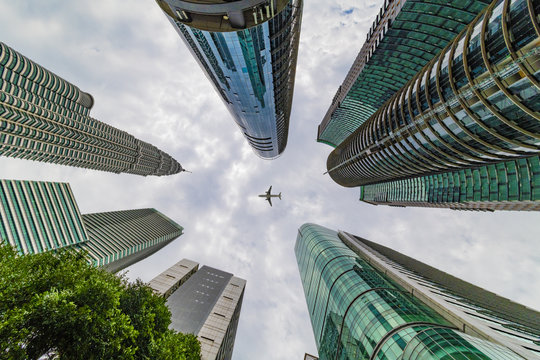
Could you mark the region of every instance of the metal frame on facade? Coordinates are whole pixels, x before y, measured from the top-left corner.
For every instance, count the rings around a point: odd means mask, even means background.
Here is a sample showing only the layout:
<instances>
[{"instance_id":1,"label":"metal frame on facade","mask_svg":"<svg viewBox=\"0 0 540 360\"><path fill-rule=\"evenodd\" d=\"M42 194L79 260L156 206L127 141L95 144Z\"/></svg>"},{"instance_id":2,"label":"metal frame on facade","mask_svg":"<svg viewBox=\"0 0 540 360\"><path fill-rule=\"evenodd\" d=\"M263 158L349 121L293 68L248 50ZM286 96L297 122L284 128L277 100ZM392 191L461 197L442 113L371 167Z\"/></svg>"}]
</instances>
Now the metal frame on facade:
<instances>
[{"instance_id":1,"label":"metal frame on facade","mask_svg":"<svg viewBox=\"0 0 540 360\"><path fill-rule=\"evenodd\" d=\"M508 20L511 0L495 0L462 31L429 63L358 129L330 154L327 164L329 173L335 181L345 186L358 186L459 169L479 166L540 153L540 131L538 126L525 125L526 121L540 120L540 115L528 107L523 100L509 90L511 85L521 79L534 77L529 69L536 69L532 65L537 56L534 46L540 42L539 37L521 45L519 51L513 48ZM490 63L486 42L488 25L495 6L503 7L501 24L496 29L503 33L507 56L500 58L497 63ZM524 124L509 119L487 98L499 91L511 101L508 106L512 106L524 115ZM463 47L462 54L463 72L468 82L458 90L452 69L458 44ZM479 51L473 54L478 58L481 53L481 61L485 71L474 76L470 64L471 37L474 29L480 30L474 41L479 42ZM519 69L523 75L509 83L504 71L515 68ZM483 118L471 107L479 103L488 113ZM520 25L535 24L535 32L538 26L537 18L523 19ZM457 118L456 111L465 111L469 124ZM538 81L529 81L534 90L538 91ZM387 116L395 112L395 122ZM443 69L446 83L442 84ZM488 141L487 135L491 136L494 141ZM445 98L445 93L450 94L451 98ZM493 121L500 122L495 127ZM432 95L439 98L433 100Z\"/></svg>"}]
</instances>

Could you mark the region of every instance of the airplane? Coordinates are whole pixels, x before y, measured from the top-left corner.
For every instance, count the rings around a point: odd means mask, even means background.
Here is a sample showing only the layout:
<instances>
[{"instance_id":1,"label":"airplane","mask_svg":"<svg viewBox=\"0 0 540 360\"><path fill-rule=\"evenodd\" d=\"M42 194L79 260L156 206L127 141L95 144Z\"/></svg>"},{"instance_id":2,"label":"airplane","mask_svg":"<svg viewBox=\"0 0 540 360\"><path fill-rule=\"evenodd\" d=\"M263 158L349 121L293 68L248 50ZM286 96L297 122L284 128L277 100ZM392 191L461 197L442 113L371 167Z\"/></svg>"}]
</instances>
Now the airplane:
<instances>
[{"instance_id":1,"label":"airplane","mask_svg":"<svg viewBox=\"0 0 540 360\"><path fill-rule=\"evenodd\" d=\"M266 199L269 203L271 207L272 205L272 203L271 198L274 197L279 198L281 201L281 192L277 195L272 195L271 192L272 187L271 185L269 189L265 194L257 195L260 197L266 198Z\"/></svg>"}]
</instances>

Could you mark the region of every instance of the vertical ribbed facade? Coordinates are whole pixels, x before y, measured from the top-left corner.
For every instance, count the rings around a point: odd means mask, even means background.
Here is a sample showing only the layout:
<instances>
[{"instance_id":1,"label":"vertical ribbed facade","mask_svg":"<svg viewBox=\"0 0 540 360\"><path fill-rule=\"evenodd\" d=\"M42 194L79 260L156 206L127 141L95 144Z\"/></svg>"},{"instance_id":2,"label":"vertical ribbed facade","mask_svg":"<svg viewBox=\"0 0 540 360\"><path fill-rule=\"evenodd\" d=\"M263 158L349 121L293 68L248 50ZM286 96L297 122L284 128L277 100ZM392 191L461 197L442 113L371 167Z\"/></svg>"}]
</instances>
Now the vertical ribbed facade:
<instances>
[{"instance_id":1,"label":"vertical ribbed facade","mask_svg":"<svg viewBox=\"0 0 540 360\"><path fill-rule=\"evenodd\" d=\"M324 360L333 359L488 359L501 360L524 359L538 359L540 319L539 313L439 271L388 249L392 259L386 257L369 247L372 243L345 233L339 233L315 224L306 224L300 227L295 247L296 256L320 359Z\"/></svg>"},{"instance_id":2,"label":"vertical ribbed facade","mask_svg":"<svg viewBox=\"0 0 540 360\"><path fill-rule=\"evenodd\" d=\"M534 168L540 148L540 35L537 12L540 6L538 2L523 0L495 0L430 62L396 93L372 116L330 154L327 164L329 174L339 184L345 186L357 186L387 183L397 184L408 179L418 183L441 174L444 179L469 169L476 173L485 173L500 180L501 184L490 184L490 193L507 187L506 178L512 178L523 183L525 188L534 188L537 174ZM514 168L519 168L518 161L531 170L527 176L517 180L512 174ZM490 195L488 201L508 201L503 193L498 199ZM528 198L525 194L523 201L538 201L534 196Z\"/></svg>"},{"instance_id":3,"label":"vertical ribbed facade","mask_svg":"<svg viewBox=\"0 0 540 360\"><path fill-rule=\"evenodd\" d=\"M9 180L0 180L0 241L5 241L15 248L21 254L34 254L87 242L88 236L84 227L78 207L69 184L65 183Z\"/></svg>"},{"instance_id":4,"label":"vertical ribbed facade","mask_svg":"<svg viewBox=\"0 0 540 360\"><path fill-rule=\"evenodd\" d=\"M154 209L137 209L130 210L96 213L82 215L82 220L87 231L89 240L87 243L81 244L81 248L87 251L92 262L97 266L102 266L111 271L116 272L149 256L183 234L183 228L167 217Z\"/></svg>"},{"instance_id":5,"label":"vertical ribbed facade","mask_svg":"<svg viewBox=\"0 0 540 360\"><path fill-rule=\"evenodd\" d=\"M422 0L385 0L368 33L367 38L344 81L333 98L332 103L318 129L318 141L336 147L368 119L393 95L413 77L430 61L468 24L489 4L490 0L460 0L456 1Z\"/></svg>"},{"instance_id":6,"label":"vertical ribbed facade","mask_svg":"<svg viewBox=\"0 0 540 360\"><path fill-rule=\"evenodd\" d=\"M139 175L168 175L177 173L183 170L180 164L167 154L152 145L142 141L125 132L90 117L89 112L94 102L92 96L32 61L0 42L0 155L119 173L129 173Z\"/></svg>"},{"instance_id":7,"label":"vertical ribbed facade","mask_svg":"<svg viewBox=\"0 0 540 360\"><path fill-rule=\"evenodd\" d=\"M159 4L217 91L251 147L258 156L265 159L272 159L280 155L286 148L293 93L302 13L302 0L240 1L225 3L218 1L209 1L204 4L195 4L189 1L159 0ZM196 17L208 12L201 20ZM210 19L217 19L214 25Z\"/></svg>"},{"instance_id":8,"label":"vertical ribbed facade","mask_svg":"<svg viewBox=\"0 0 540 360\"><path fill-rule=\"evenodd\" d=\"M368 185L360 187L360 200L377 205L429 207L446 208L458 210L519 210L536 211L540 210L540 160L538 156L487 165L471 169L464 169L448 172Z\"/></svg>"}]
</instances>

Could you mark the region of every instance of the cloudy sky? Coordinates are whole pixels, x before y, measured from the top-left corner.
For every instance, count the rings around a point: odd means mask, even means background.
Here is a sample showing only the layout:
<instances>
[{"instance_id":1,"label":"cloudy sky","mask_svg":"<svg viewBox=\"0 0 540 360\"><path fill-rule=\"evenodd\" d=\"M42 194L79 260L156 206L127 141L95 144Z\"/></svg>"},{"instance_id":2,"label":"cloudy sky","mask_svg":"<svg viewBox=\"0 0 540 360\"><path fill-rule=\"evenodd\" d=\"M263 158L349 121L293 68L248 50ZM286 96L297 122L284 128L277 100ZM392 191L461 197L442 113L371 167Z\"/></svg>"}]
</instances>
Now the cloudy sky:
<instances>
[{"instance_id":1,"label":"cloudy sky","mask_svg":"<svg viewBox=\"0 0 540 360\"><path fill-rule=\"evenodd\" d=\"M293 250L298 227L305 222L313 222L335 229L342 229L393 248L457 276L529 306L538 308L540 297L540 217L539 213L511 212L484 213L429 209L374 207L358 201L358 190L342 188L323 175L330 146L315 142L317 127L362 44L382 0L308 0L304 10L296 83L288 146L282 157L272 161L260 160L251 150L209 82L153 0L63 0L0 0L0 40L94 96L93 117L124 130L166 151L193 172L158 178L115 174L0 157L1 178L70 182L82 213L154 207L184 226L186 234L153 256L129 269L129 277L147 281L184 257L230 272L248 280L234 352L235 360L262 359L302 359L305 352L317 354ZM271 207L256 195L267 190L269 184L284 196Z\"/></svg>"}]
</instances>

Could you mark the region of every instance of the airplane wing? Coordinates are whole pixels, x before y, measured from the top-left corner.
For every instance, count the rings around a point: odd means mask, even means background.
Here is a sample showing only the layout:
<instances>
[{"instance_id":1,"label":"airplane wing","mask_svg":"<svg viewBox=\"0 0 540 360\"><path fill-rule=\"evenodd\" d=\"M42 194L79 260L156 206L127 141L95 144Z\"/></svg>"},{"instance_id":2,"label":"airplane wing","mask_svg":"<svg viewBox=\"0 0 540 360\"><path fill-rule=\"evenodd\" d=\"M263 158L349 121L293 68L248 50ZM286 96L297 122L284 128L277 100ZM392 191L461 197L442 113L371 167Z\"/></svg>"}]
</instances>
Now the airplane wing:
<instances>
[{"instance_id":1,"label":"airplane wing","mask_svg":"<svg viewBox=\"0 0 540 360\"><path fill-rule=\"evenodd\" d=\"M270 186L268 191L266 193L267 195L271 195L271 192L272 186Z\"/></svg>"},{"instance_id":2,"label":"airplane wing","mask_svg":"<svg viewBox=\"0 0 540 360\"><path fill-rule=\"evenodd\" d=\"M269 197L265 200L269 200L268 201L270 205L271 206L272 206L272 202L270 197Z\"/></svg>"}]
</instances>

